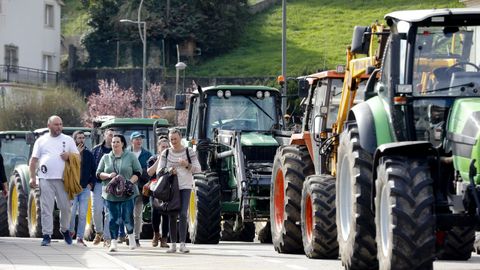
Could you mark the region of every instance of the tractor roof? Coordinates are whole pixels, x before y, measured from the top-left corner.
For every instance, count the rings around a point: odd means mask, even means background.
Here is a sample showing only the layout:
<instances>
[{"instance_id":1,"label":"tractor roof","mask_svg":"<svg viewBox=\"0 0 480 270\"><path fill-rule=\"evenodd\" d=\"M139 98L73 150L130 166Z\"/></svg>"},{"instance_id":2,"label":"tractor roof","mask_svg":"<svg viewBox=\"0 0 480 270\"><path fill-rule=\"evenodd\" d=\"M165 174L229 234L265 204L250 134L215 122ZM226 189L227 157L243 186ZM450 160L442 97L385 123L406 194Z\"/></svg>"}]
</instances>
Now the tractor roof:
<instances>
[{"instance_id":1,"label":"tractor roof","mask_svg":"<svg viewBox=\"0 0 480 270\"><path fill-rule=\"evenodd\" d=\"M157 120L158 122L158 126L160 127L165 126L170 126L169 122L165 119L145 118L113 118L102 123L101 128L102 129L103 129L116 126L151 126L153 129L153 125Z\"/></svg>"},{"instance_id":2,"label":"tractor roof","mask_svg":"<svg viewBox=\"0 0 480 270\"><path fill-rule=\"evenodd\" d=\"M13 130L11 131L0 131L0 138L8 137L9 138L14 138L19 136L24 138L26 135L27 134L31 132L29 131L23 131Z\"/></svg>"},{"instance_id":3,"label":"tractor roof","mask_svg":"<svg viewBox=\"0 0 480 270\"><path fill-rule=\"evenodd\" d=\"M279 90L276 88L264 86L256 85L219 85L217 86L211 86L203 88L202 89L203 92L215 92L219 90L230 90L234 92L241 91L252 91L250 92L259 91L271 91L279 93ZM194 94L198 94L198 90L194 90Z\"/></svg>"},{"instance_id":4,"label":"tractor roof","mask_svg":"<svg viewBox=\"0 0 480 270\"><path fill-rule=\"evenodd\" d=\"M74 131L81 130L85 132L91 132L91 128L85 127L63 127L63 129L62 133L66 134L67 135L72 135ZM34 133L38 135L42 135L48 132L48 128L39 128L34 131Z\"/></svg>"},{"instance_id":5,"label":"tractor roof","mask_svg":"<svg viewBox=\"0 0 480 270\"><path fill-rule=\"evenodd\" d=\"M458 15L462 16L469 15L480 15L480 8L454 8L450 9L446 8L444 9L437 9L415 10L411 10L397 11L389 13L384 17L387 22L394 20L399 20L409 22L420 22L424 21L433 17L440 17L450 15Z\"/></svg>"},{"instance_id":6,"label":"tractor roof","mask_svg":"<svg viewBox=\"0 0 480 270\"><path fill-rule=\"evenodd\" d=\"M328 78L333 79L344 79L345 73L340 73L335 70L326 70L328 71L324 71L304 76L301 76L296 79L306 79L311 84L320 79L324 79ZM368 79L370 75L365 73L360 76L361 79Z\"/></svg>"}]
</instances>

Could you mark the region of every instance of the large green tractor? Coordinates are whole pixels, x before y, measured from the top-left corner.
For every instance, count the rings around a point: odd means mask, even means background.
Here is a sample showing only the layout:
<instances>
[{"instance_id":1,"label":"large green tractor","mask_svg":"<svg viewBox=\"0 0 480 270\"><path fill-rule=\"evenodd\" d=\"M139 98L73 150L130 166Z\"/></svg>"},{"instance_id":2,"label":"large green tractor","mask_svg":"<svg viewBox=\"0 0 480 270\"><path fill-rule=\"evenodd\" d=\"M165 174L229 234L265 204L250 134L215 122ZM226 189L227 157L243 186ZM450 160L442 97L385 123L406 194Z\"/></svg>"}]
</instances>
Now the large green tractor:
<instances>
[{"instance_id":1,"label":"large green tractor","mask_svg":"<svg viewBox=\"0 0 480 270\"><path fill-rule=\"evenodd\" d=\"M28 131L2 131L0 134L0 149L4 162L4 166L7 177L10 177L15 167L24 164L28 164L28 157L30 148L27 142ZM23 198L24 194L18 192L23 191L22 186L18 186L8 179L6 179L9 187L9 195L7 199L0 197L0 236L6 236L10 235L8 219L8 208L13 209L18 209L18 197ZM16 219L18 213L13 213L10 218ZM16 223L15 219L12 223ZM21 231L24 228L20 228Z\"/></svg>"},{"instance_id":2,"label":"large green tractor","mask_svg":"<svg viewBox=\"0 0 480 270\"><path fill-rule=\"evenodd\" d=\"M199 87L190 98L190 104L186 134L186 141L196 150L202 169L201 173L194 175L194 187L191 198L189 212L189 233L192 243L216 244L221 240L253 241L255 237L255 221L269 221L269 213L270 178L272 171L273 158L280 141L281 113L281 95L277 89L263 86L215 86L203 89Z\"/></svg>"},{"instance_id":3,"label":"large green tractor","mask_svg":"<svg viewBox=\"0 0 480 270\"><path fill-rule=\"evenodd\" d=\"M480 155L480 74L478 65L480 18L480 9L436 9L434 10L400 11L387 14L385 18L391 32L387 42L381 69L374 70L366 86L367 92L374 91L376 96L354 106L350 109L339 138L336 172L336 199L339 252L346 269L433 269L434 259L457 260L468 260L471 256L476 229L480 223ZM356 43L363 47L370 34L367 27L364 32L356 36Z\"/></svg>"},{"instance_id":4,"label":"large green tractor","mask_svg":"<svg viewBox=\"0 0 480 270\"><path fill-rule=\"evenodd\" d=\"M94 146L103 140L102 136L106 129L113 129L114 133L123 134L128 141L132 132L137 131L141 133L145 136L143 147L153 154L156 154L156 142L158 134L166 134L165 128L170 126L169 122L165 119L145 118L108 118L94 123L93 138ZM150 239L153 237L153 233L151 223L151 207L148 198L144 197L144 208L142 214L143 223L141 237L143 239ZM93 236L94 229L92 222L88 222L90 219L87 218L87 224L85 234L85 236Z\"/></svg>"}]
</instances>

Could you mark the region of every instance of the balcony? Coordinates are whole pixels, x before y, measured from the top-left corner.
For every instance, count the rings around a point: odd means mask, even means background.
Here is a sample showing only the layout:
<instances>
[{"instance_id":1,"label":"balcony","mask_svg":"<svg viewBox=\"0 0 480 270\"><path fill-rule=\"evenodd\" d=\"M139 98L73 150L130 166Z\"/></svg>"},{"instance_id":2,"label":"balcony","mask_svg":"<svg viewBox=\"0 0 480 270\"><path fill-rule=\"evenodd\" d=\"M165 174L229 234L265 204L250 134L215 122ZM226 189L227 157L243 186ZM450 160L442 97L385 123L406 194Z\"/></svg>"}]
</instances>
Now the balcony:
<instances>
[{"instance_id":1,"label":"balcony","mask_svg":"<svg viewBox=\"0 0 480 270\"><path fill-rule=\"evenodd\" d=\"M14 83L34 85L43 86L56 86L59 82L59 73L51 71L30 68L17 66L7 65L0 65L0 82L9 82Z\"/></svg>"}]
</instances>

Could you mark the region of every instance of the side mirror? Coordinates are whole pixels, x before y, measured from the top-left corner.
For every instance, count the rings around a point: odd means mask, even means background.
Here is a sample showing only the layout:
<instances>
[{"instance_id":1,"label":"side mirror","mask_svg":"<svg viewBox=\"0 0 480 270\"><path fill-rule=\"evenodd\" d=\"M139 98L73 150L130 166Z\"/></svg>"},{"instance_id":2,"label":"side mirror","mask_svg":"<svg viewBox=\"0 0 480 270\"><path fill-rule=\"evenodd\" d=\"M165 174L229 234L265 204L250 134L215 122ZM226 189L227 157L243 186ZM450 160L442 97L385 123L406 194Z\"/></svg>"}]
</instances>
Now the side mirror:
<instances>
[{"instance_id":1,"label":"side mirror","mask_svg":"<svg viewBox=\"0 0 480 270\"><path fill-rule=\"evenodd\" d=\"M380 71L380 69L374 69L371 73L369 78L366 84L365 89L365 100L367 100L372 97L376 95L374 89L375 84L377 81L377 76Z\"/></svg>"},{"instance_id":2,"label":"side mirror","mask_svg":"<svg viewBox=\"0 0 480 270\"><path fill-rule=\"evenodd\" d=\"M184 94L176 94L175 97L175 110L185 110L186 106L186 95Z\"/></svg>"},{"instance_id":3,"label":"side mirror","mask_svg":"<svg viewBox=\"0 0 480 270\"><path fill-rule=\"evenodd\" d=\"M310 87L310 85L307 79L303 78L298 80L298 96L303 98L308 96L308 91Z\"/></svg>"},{"instance_id":4,"label":"side mirror","mask_svg":"<svg viewBox=\"0 0 480 270\"><path fill-rule=\"evenodd\" d=\"M368 54L369 52L370 39L371 33L371 29L370 27L362 26L356 26L355 25L352 39L351 50L352 53L364 54Z\"/></svg>"}]
</instances>

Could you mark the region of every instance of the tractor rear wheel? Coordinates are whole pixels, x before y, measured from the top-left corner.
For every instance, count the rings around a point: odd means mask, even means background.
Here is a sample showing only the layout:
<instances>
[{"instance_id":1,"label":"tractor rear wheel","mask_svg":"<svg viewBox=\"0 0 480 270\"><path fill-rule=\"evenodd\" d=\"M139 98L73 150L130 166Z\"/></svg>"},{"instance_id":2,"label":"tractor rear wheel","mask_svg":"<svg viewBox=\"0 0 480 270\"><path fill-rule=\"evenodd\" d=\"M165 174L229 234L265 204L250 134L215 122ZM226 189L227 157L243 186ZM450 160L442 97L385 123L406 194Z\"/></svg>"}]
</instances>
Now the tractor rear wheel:
<instances>
[{"instance_id":1,"label":"tractor rear wheel","mask_svg":"<svg viewBox=\"0 0 480 270\"><path fill-rule=\"evenodd\" d=\"M9 236L8 216L8 209L7 200L4 196L0 194L0 236Z\"/></svg>"},{"instance_id":2,"label":"tractor rear wheel","mask_svg":"<svg viewBox=\"0 0 480 270\"><path fill-rule=\"evenodd\" d=\"M348 269L360 269L362 270L378 268L378 262L376 256L375 229L373 213L371 211L372 169L372 156L360 146L360 140L357 125L351 122L340 135L340 144L338 150L336 193L336 203L337 211L336 218L339 247L339 252L343 265Z\"/></svg>"},{"instance_id":3,"label":"tractor rear wheel","mask_svg":"<svg viewBox=\"0 0 480 270\"><path fill-rule=\"evenodd\" d=\"M28 188L23 186L22 181L21 175L16 169L13 176L10 181L9 186L8 209L9 231L11 236L22 237L29 237L28 223L27 219L28 211L26 188Z\"/></svg>"},{"instance_id":4,"label":"tractor rear wheel","mask_svg":"<svg viewBox=\"0 0 480 270\"><path fill-rule=\"evenodd\" d=\"M40 191L37 189L31 189L30 192L28 202L28 225L30 237L42 237L41 213L40 200Z\"/></svg>"},{"instance_id":5,"label":"tractor rear wheel","mask_svg":"<svg viewBox=\"0 0 480 270\"><path fill-rule=\"evenodd\" d=\"M221 241L234 241L253 242L255 237L255 224L252 222L245 222L243 223L243 227L242 229L238 231L234 231L235 219L228 219L223 222L222 226L221 237Z\"/></svg>"},{"instance_id":6,"label":"tractor rear wheel","mask_svg":"<svg viewBox=\"0 0 480 270\"><path fill-rule=\"evenodd\" d=\"M441 252L437 257L441 260L469 260L471 257L474 243L475 239L475 227L453 227L447 234L443 248Z\"/></svg>"},{"instance_id":7,"label":"tractor rear wheel","mask_svg":"<svg viewBox=\"0 0 480 270\"><path fill-rule=\"evenodd\" d=\"M189 215L188 217L190 238L193 244L218 244L220 239L221 221L221 192L218 177L215 173L201 173L194 175L194 179L195 185L190 198Z\"/></svg>"},{"instance_id":8,"label":"tractor rear wheel","mask_svg":"<svg viewBox=\"0 0 480 270\"><path fill-rule=\"evenodd\" d=\"M301 218L301 206L302 187L306 176L313 174L314 168L306 147L295 145L289 145L278 149L274 159L270 195L270 216L272 240L275 250L280 253L303 253L303 247L301 235L301 229L299 225Z\"/></svg>"},{"instance_id":9,"label":"tractor rear wheel","mask_svg":"<svg viewBox=\"0 0 480 270\"><path fill-rule=\"evenodd\" d=\"M302 197L302 218L301 222L303 245L306 256L310 258L323 259L338 259L337 227L335 219L336 215L335 198L335 177L328 175L313 175L308 177L303 186Z\"/></svg>"},{"instance_id":10,"label":"tractor rear wheel","mask_svg":"<svg viewBox=\"0 0 480 270\"><path fill-rule=\"evenodd\" d=\"M435 219L433 213L434 204L433 187L433 181L431 177L428 162L425 158L413 158L394 156L385 156L380 158L377 170L375 206L376 239L378 250L378 256L380 269L433 269L433 262L435 255Z\"/></svg>"}]
</instances>

